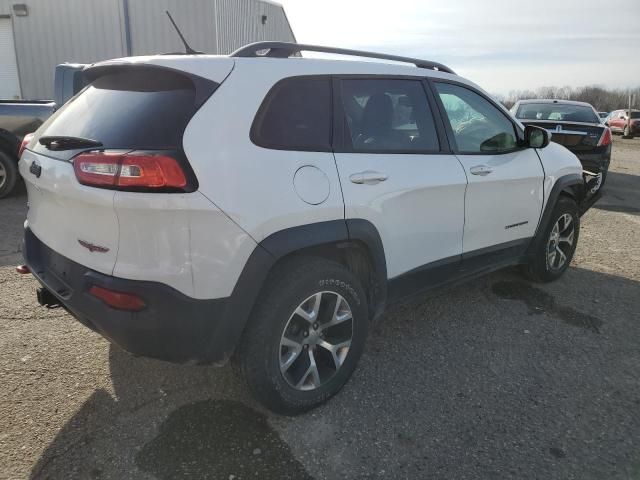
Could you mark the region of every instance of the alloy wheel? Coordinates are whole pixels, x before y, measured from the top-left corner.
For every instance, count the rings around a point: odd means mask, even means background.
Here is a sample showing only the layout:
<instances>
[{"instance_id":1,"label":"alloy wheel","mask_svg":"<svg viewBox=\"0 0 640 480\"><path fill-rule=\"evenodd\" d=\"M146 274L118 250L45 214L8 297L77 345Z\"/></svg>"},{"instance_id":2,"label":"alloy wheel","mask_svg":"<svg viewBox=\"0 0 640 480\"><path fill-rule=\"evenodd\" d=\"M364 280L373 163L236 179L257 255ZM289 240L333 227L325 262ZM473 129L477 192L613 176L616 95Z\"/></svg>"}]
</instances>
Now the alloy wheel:
<instances>
[{"instance_id":1,"label":"alloy wheel","mask_svg":"<svg viewBox=\"0 0 640 480\"><path fill-rule=\"evenodd\" d=\"M314 294L303 301L292 313L285 327L280 341L279 354L280 371L289 385L298 390L307 391L316 389L330 381L343 365L349 351L353 337L353 314L348 302L339 294L329 291L323 291Z\"/></svg>"},{"instance_id":2,"label":"alloy wheel","mask_svg":"<svg viewBox=\"0 0 640 480\"><path fill-rule=\"evenodd\" d=\"M575 228L572 216L567 213L563 213L559 218L555 224L550 234L547 246L547 265L550 270L557 271L564 267L570 254L574 241Z\"/></svg>"}]
</instances>

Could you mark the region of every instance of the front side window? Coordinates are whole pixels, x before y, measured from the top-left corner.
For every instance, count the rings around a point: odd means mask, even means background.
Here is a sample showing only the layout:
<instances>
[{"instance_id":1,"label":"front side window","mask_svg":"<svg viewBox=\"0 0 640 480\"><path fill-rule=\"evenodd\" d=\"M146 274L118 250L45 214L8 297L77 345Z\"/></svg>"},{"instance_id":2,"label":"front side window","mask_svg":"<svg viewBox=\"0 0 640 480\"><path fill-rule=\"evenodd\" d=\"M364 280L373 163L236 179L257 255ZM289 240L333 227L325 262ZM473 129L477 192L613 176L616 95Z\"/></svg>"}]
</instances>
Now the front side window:
<instances>
[{"instance_id":1,"label":"front side window","mask_svg":"<svg viewBox=\"0 0 640 480\"><path fill-rule=\"evenodd\" d=\"M258 145L264 147L285 150L318 151L331 151L331 118L332 114L331 85L330 77L293 77L284 80L275 85L264 101L256 117L252 130L252 140Z\"/></svg>"},{"instance_id":2,"label":"front side window","mask_svg":"<svg viewBox=\"0 0 640 480\"><path fill-rule=\"evenodd\" d=\"M390 79L345 79L341 82L345 129L345 140L347 149L358 152L435 152L440 148L433 116L422 83L418 80Z\"/></svg>"},{"instance_id":3,"label":"front side window","mask_svg":"<svg viewBox=\"0 0 640 480\"><path fill-rule=\"evenodd\" d=\"M517 139L514 125L500 110L480 95L464 87L445 83L435 82L436 88L447 115L458 149L459 153L500 153L514 150L517 146Z\"/></svg>"}]
</instances>

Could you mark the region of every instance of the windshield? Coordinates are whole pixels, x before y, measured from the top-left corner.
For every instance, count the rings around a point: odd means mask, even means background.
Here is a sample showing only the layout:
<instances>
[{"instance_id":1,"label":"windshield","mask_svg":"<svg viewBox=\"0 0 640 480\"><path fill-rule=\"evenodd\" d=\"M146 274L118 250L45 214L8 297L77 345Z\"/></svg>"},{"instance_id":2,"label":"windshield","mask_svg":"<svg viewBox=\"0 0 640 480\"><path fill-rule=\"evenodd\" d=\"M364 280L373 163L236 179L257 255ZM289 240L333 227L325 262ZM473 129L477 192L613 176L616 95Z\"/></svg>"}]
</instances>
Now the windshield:
<instances>
[{"instance_id":1,"label":"windshield","mask_svg":"<svg viewBox=\"0 0 640 480\"><path fill-rule=\"evenodd\" d=\"M640 111L635 111L637 112L631 112L630 118L631 117L632 119L636 119L640 118Z\"/></svg>"},{"instance_id":2,"label":"windshield","mask_svg":"<svg viewBox=\"0 0 640 480\"><path fill-rule=\"evenodd\" d=\"M592 123L599 123L599 119L593 109L587 106L566 104L546 103L528 103L520 105L516 113L516 118L526 120L549 120Z\"/></svg>"}]
</instances>

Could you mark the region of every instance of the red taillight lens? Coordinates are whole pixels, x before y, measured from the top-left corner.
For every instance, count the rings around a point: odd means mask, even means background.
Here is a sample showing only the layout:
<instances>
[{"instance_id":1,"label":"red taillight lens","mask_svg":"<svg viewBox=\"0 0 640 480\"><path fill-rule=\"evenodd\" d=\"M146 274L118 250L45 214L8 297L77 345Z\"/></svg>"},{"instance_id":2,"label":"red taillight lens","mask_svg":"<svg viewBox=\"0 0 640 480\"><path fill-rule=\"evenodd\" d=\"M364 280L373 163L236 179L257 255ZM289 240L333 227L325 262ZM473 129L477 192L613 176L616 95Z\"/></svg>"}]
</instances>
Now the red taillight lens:
<instances>
[{"instance_id":1,"label":"red taillight lens","mask_svg":"<svg viewBox=\"0 0 640 480\"><path fill-rule=\"evenodd\" d=\"M165 154L134 152L125 154L114 152L91 152L78 155L74 160L74 168L76 176L79 182L85 185L100 187L115 188L126 190L147 189L155 189L184 190L187 185L187 179L183 169L176 159Z\"/></svg>"},{"instance_id":2,"label":"red taillight lens","mask_svg":"<svg viewBox=\"0 0 640 480\"><path fill-rule=\"evenodd\" d=\"M598 143L598 146L606 146L612 143L612 136L610 128L605 128L605 129Z\"/></svg>"},{"instance_id":3,"label":"red taillight lens","mask_svg":"<svg viewBox=\"0 0 640 480\"><path fill-rule=\"evenodd\" d=\"M34 135L34 133L30 133L26 135L25 135L19 147L18 153L18 157L19 159L26 148L26 147L30 142L32 139Z\"/></svg>"},{"instance_id":4,"label":"red taillight lens","mask_svg":"<svg viewBox=\"0 0 640 480\"><path fill-rule=\"evenodd\" d=\"M143 299L133 294L115 291L94 285L90 288L89 293L102 301L111 307L117 309L131 311L139 311L145 308L146 305Z\"/></svg>"}]
</instances>

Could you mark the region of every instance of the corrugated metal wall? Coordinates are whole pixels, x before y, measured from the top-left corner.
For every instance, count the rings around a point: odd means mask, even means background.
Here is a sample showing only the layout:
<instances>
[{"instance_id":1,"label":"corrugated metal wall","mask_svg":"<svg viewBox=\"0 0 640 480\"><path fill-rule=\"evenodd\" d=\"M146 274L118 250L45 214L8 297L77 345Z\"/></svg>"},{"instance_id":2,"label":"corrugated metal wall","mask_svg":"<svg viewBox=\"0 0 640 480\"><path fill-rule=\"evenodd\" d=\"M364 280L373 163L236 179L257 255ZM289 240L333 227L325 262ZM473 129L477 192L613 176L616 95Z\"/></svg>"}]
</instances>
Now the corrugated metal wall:
<instances>
[{"instance_id":1,"label":"corrugated metal wall","mask_svg":"<svg viewBox=\"0 0 640 480\"><path fill-rule=\"evenodd\" d=\"M19 3L26 3L29 10L28 16L13 16L12 5L17 2L13 0L0 0L0 14L11 14L12 18L22 97L34 99L53 98L53 82L55 65L66 62L88 63L101 59L118 57L124 55L120 0L25 0Z\"/></svg>"},{"instance_id":2,"label":"corrugated metal wall","mask_svg":"<svg viewBox=\"0 0 640 480\"><path fill-rule=\"evenodd\" d=\"M219 53L227 54L248 43L263 40L296 41L293 34L283 9L278 5L267 2L258 2L251 0L214 0L217 5L217 24L219 28ZM266 24L262 24L262 15L266 15ZM237 18L245 18L244 22L238 22Z\"/></svg>"},{"instance_id":3,"label":"corrugated metal wall","mask_svg":"<svg viewBox=\"0 0 640 480\"><path fill-rule=\"evenodd\" d=\"M128 55L125 21L128 17L130 29L130 50L133 55L139 55L183 51L183 46L164 13L169 10L193 48L209 53L228 53L247 43L262 40L296 41L281 6L264 0L20 0L28 5L29 13L26 17L13 16L12 6L18 0L0 0L0 15L11 14L23 97L32 99L51 98L53 93L54 66L62 62L87 63ZM266 15L266 24L262 23L262 15Z\"/></svg>"}]
</instances>

